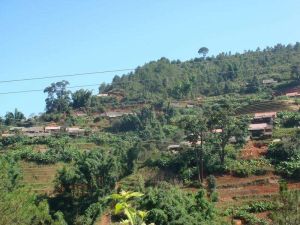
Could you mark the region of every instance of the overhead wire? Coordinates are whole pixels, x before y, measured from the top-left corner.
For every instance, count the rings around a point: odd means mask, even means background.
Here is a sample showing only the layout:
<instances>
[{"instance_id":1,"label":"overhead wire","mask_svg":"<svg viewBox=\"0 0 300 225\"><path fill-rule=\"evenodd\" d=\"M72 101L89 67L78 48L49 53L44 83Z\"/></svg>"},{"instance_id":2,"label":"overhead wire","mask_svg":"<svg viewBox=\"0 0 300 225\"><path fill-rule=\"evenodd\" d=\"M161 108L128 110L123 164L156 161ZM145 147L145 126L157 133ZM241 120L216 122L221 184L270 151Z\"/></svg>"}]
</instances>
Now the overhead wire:
<instances>
[{"instance_id":1,"label":"overhead wire","mask_svg":"<svg viewBox=\"0 0 300 225\"><path fill-rule=\"evenodd\" d=\"M90 72L78 73L59 75L52 75L36 77L31 77L20 79L4 80L0 80L0 84L3 83L24 82L27 81L40 80L54 78L72 77L93 75L109 73L116 72L123 72L137 70L138 68L134 69L130 68L132 69L126 68L128 69L121 69L109 70ZM257 68L247 68L249 69L228 70L217 72L212 74L217 74L236 73L255 71L259 73L265 73L264 71ZM4 95L15 94L23 93L40 92L45 90L43 89L34 89L32 90L8 91L9 92L0 92L0 95ZM117 82L113 82L114 85L129 83L136 82L145 83L143 82L154 81L150 79L138 80L136 80L132 79L134 80L121 81ZM90 85L83 85L67 87L70 88L79 88L95 86L99 86L99 84L94 84ZM204 61L198 62L192 61L186 61L182 63L193 64L203 63ZM216 61L226 61L226 59L214 59L210 61L205 61L207 62L212 63ZM277 70L281 68L285 68L285 69L289 66L286 65L282 66L277 66L275 69ZM298 53L293 53L295 54L287 54L290 56L298 55ZM290 68L285 71L278 71L281 72L289 72ZM250 59L248 58L244 58L248 60Z\"/></svg>"},{"instance_id":2,"label":"overhead wire","mask_svg":"<svg viewBox=\"0 0 300 225\"><path fill-rule=\"evenodd\" d=\"M34 90L26 90L18 91L4 92L0 92L0 95L17 94L22 93L39 92L44 91L44 89L36 89ZM99 86L99 84L91 84L87 85L83 85L73 86L67 87L71 89L76 88L90 87L95 86Z\"/></svg>"},{"instance_id":3,"label":"overhead wire","mask_svg":"<svg viewBox=\"0 0 300 225\"><path fill-rule=\"evenodd\" d=\"M101 74L117 72L121 72L132 71L136 70L138 68L120 68L122 69L105 70L101 71L97 71L78 73L67 74L55 75L47 75L35 77L31 77L18 79L4 80L0 80L0 84L3 83L21 82L28 81L39 80L56 78L69 77L84 76ZM209 63L211 63L219 61L229 61L232 59L221 59L216 58L212 59L209 59L205 61L186 61L181 63L192 64L202 64L206 62ZM286 54L289 56L294 56L300 54L300 53L296 53L292 54ZM243 59L248 60L250 59L246 57ZM229 57L233 57L236 55L232 55Z\"/></svg>"},{"instance_id":4,"label":"overhead wire","mask_svg":"<svg viewBox=\"0 0 300 225\"><path fill-rule=\"evenodd\" d=\"M59 75L52 75L36 77L32 77L19 79L5 80L0 80L0 83L6 83L19 82L28 81L39 80L57 78L68 77L83 76L92 75L109 73L118 72L122 72L131 71L135 69L116 69L114 70L99 71L91 72L78 73Z\"/></svg>"}]
</instances>

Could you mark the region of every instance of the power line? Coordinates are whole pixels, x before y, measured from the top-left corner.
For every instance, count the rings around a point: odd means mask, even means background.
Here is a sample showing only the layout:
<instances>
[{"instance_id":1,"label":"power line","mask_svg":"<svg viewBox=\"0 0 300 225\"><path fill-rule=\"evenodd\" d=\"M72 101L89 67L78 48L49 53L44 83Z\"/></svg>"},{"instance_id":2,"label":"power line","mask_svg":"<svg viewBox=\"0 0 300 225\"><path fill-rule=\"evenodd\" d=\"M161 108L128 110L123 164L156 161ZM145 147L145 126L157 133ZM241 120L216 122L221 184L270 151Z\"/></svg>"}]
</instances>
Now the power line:
<instances>
[{"instance_id":1,"label":"power line","mask_svg":"<svg viewBox=\"0 0 300 225\"><path fill-rule=\"evenodd\" d=\"M82 76L92 75L110 73L117 72L121 72L132 71L136 69L130 68L126 68L124 69L119 69L100 71L89 72L77 73L70 74L54 75L50 75L35 77L31 77L19 79L5 80L0 80L0 83L4 83L21 82L26 81L39 80L55 78L69 77ZM198 64L213 63L218 61L222 61L226 62L226 61L230 62L232 58L225 58L221 59L215 58L214 59L210 59L203 61L188 61L182 62L180 63L187 64ZM299 55L300 53L295 53L291 54L287 54L287 56L292 56ZM250 59L246 56L247 57L243 58L244 60L248 60ZM235 55L230 55L232 56L226 56L229 57L235 57ZM231 71L225 71L227 72L231 72ZM233 71L232 72L236 72L237 71ZM253 55L252 57L249 58L253 58ZM223 72L218 72L221 73Z\"/></svg>"},{"instance_id":2,"label":"power line","mask_svg":"<svg viewBox=\"0 0 300 225\"><path fill-rule=\"evenodd\" d=\"M24 90L18 91L4 92L0 92L0 95L17 94L23 93L40 92L44 91L44 89L34 89L32 90ZM265 73L267 71L258 71L258 69L250 69L249 67L249 69L233 71L229 70L227 71L223 71L215 73L213 74L223 74L232 72L233 73L238 73L245 72L256 71L261 73ZM116 85L130 83L135 82L144 83L150 81L154 81L150 79L146 79L144 80L132 80L122 81L111 83L111 85ZM44 77L43 78L42 77L38 78L31 78L16 80L6 81L0 81L0 83L3 82L2 83L6 82L6 83L18 81L32 80L37 79L48 79ZM92 85L87 85L71 86L67 88L79 88L95 86L99 86L99 84L90 84ZM279 66L275 68L277 69L281 68L285 68L288 66ZM93 74L91 73L82 73L82 75L85 74ZM78 76L75 74L71 75L67 75L70 76ZM284 71L286 72L288 72L291 70L290 69ZM57 77L61 77L64 75L58 75L60 76L55 76ZM93 72L94 75L97 72ZM279 72L285 72L283 71L281 71ZM113 70L116 71L118 70Z\"/></svg>"},{"instance_id":3,"label":"power line","mask_svg":"<svg viewBox=\"0 0 300 225\"><path fill-rule=\"evenodd\" d=\"M21 79L8 80L4 80L0 81L0 83L6 83L19 82L37 80L48 79L52 78L69 77L82 76L100 74L115 72L122 72L136 70L134 69L116 69L114 70L98 71L94 72L76 73L72 74L58 75L49 76L33 77ZM247 69L228 70L217 72L213 72L213 74L219 75L229 73L237 73L248 72L253 71L259 73L265 73L269 71L263 71L268 69L261 68L263 69L253 68L249 68ZM26 90L18 91L4 92L0 93L0 95L16 94L20 93L24 93L37 92L44 91L44 89L38 89L34 90ZM121 81L112 83L111 84L115 85L128 83L137 82L143 83L149 81L154 81L150 79L140 80L136 80L132 79L134 80ZM216 61L225 61L223 62L229 61L230 63L230 58L229 60L225 59L215 59L211 60L198 62L192 61L181 62L183 63L190 64L197 64L201 63L206 62L212 63ZM278 72L288 72L292 70L286 68L292 65L289 65L284 65L273 68L278 70L281 68L285 69L285 71L282 70ZM84 85L68 87L69 88L77 88L84 87L97 86L100 84L94 84L90 85ZM290 56L298 55L298 53L291 54L293 55L287 54ZM245 58L245 60L249 60L249 58ZM274 71L272 70L272 72L276 72Z\"/></svg>"},{"instance_id":4,"label":"power line","mask_svg":"<svg viewBox=\"0 0 300 225\"><path fill-rule=\"evenodd\" d=\"M44 89L35 89L33 90L24 90L20 91L4 92L0 93L0 95L15 94L23 93L38 92L44 91ZM86 85L72 86L67 88L81 88L86 87L99 86L99 84L88 84L90 85Z\"/></svg>"},{"instance_id":5,"label":"power line","mask_svg":"<svg viewBox=\"0 0 300 225\"><path fill-rule=\"evenodd\" d=\"M98 71L92 72L76 73L72 74L56 75L36 77L32 77L20 79L6 80L4 80L0 81L0 83L4 83L21 82L26 81L39 80L55 78L68 77L82 76L91 75L102 74L107 73L120 72L131 71L135 69L117 69L115 70Z\"/></svg>"}]
</instances>

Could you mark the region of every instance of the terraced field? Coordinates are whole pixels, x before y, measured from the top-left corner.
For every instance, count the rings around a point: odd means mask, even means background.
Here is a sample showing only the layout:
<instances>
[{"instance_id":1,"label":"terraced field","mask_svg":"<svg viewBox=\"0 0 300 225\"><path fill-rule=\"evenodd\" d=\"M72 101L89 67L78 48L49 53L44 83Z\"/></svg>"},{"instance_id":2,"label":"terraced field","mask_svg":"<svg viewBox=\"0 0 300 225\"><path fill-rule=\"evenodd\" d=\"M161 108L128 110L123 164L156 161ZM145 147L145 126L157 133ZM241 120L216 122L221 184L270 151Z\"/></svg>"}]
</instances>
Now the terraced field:
<instances>
[{"instance_id":1,"label":"terraced field","mask_svg":"<svg viewBox=\"0 0 300 225\"><path fill-rule=\"evenodd\" d=\"M63 164L45 165L39 165L35 163L23 162L21 162L21 166L23 174L23 182L31 186L33 191L43 194L42 193L50 194L53 192L54 188L54 184L53 182L58 168L62 167Z\"/></svg>"},{"instance_id":2,"label":"terraced field","mask_svg":"<svg viewBox=\"0 0 300 225\"><path fill-rule=\"evenodd\" d=\"M288 101L268 100L270 101L263 101L250 104L241 108L237 109L236 113L239 114L253 114L259 112L268 112L275 111L273 112L286 111L292 111L296 110L295 105L292 104L292 102Z\"/></svg>"}]
</instances>

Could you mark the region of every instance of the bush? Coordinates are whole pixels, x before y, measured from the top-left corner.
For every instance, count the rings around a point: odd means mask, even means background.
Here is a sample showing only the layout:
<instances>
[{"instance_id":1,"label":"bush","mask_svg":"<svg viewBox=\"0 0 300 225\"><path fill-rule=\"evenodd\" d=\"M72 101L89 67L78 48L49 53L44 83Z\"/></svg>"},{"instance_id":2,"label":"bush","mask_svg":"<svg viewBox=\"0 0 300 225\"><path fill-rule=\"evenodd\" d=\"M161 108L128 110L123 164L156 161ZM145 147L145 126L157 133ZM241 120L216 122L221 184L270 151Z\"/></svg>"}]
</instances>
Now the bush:
<instances>
[{"instance_id":1,"label":"bush","mask_svg":"<svg viewBox=\"0 0 300 225\"><path fill-rule=\"evenodd\" d=\"M296 156L289 161L279 163L276 167L276 171L286 177L294 179L300 179L300 156Z\"/></svg>"},{"instance_id":2,"label":"bush","mask_svg":"<svg viewBox=\"0 0 300 225\"><path fill-rule=\"evenodd\" d=\"M215 176L211 175L209 177L208 175L207 181L208 185L208 189L210 193L211 193L215 191L217 187L216 180Z\"/></svg>"},{"instance_id":3,"label":"bush","mask_svg":"<svg viewBox=\"0 0 300 225\"><path fill-rule=\"evenodd\" d=\"M206 194L204 190L200 190L197 194L187 193L181 190L177 187L172 186L166 183L161 183L159 187L155 188L149 188L145 194L142 200L141 205L144 210L150 211L147 217L147 222L151 222L157 225L164 225L171 224L184 225L188 224L192 225L203 224L214 224L215 212L213 204L209 202L206 198Z\"/></svg>"},{"instance_id":4,"label":"bush","mask_svg":"<svg viewBox=\"0 0 300 225\"><path fill-rule=\"evenodd\" d=\"M277 114L279 115L278 116L277 121L278 121L280 125L287 128L296 127L300 125L300 116L299 112L281 112Z\"/></svg>"},{"instance_id":5,"label":"bush","mask_svg":"<svg viewBox=\"0 0 300 225\"><path fill-rule=\"evenodd\" d=\"M258 218L254 215L243 210L239 210L236 212L235 213L234 217L240 219L244 220L245 221L247 225L267 225L268 223L268 222L262 219Z\"/></svg>"},{"instance_id":6,"label":"bush","mask_svg":"<svg viewBox=\"0 0 300 225\"><path fill-rule=\"evenodd\" d=\"M264 159L258 159L256 160L241 160L229 161L226 166L227 171L228 171L235 176L242 177L246 177L252 175L261 175L266 174L270 169L271 171L271 165L268 160Z\"/></svg>"},{"instance_id":7,"label":"bush","mask_svg":"<svg viewBox=\"0 0 300 225\"><path fill-rule=\"evenodd\" d=\"M210 200L213 202L218 202L219 201L219 197L218 192L214 191L210 194Z\"/></svg>"},{"instance_id":8,"label":"bush","mask_svg":"<svg viewBox=\"0 0 300 225\"><path fill-rule=\"evenodd\" d=\"M300 143L298 138L297 135L295 135L288 139L284 140L280 142L270 144L268 150L266 157L270 159L272 163L276 164L281 162L284 161L288 161L292 158L300 154Z\"/></svg>"}]
</instances>

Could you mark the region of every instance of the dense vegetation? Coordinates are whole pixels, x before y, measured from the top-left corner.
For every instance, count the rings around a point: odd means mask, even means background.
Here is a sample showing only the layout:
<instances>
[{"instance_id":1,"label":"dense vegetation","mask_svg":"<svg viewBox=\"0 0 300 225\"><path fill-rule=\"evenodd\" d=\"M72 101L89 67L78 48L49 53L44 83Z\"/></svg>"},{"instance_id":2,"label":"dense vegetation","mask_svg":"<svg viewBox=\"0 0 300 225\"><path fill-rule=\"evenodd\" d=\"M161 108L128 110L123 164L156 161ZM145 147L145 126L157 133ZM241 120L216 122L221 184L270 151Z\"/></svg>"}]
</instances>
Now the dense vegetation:
<instances>
[{"instance_id":1,"label":"dense vegetation","mask_svg":"<svg viewBox=\"0 0 300 225\"><path fill-rule=\"evenodd\" d=\"M1 121L1 131L12 134L0 138L0 190L0 224L76 224L93 225L102 216L111 211L113 222L133 225L152 224L160 225L207 224L229 224L231 219L239 219L248 224L268 224L267 220L256 217L256 213L278 210L278 214L269 215L276 225L288 219L295 220L299 219L293 215L284 216L286 204L294 213L298 202L290 203L292 198L299 196L299 192L291 192L286 189L264 201L252 202L241 201L241 206L233 205L239 201L233 198L229 206L220 201L219 190L223 187L217 183L220 177L224 176L239 180L245 179L249 177L273 175L298 183L300 179L300 134L298 130L300 119L298 108L299 101L278 95L288 89L298 88L300 75L300 43L293 45L280 45L262 50L246 51L242 54L222 53L216 56L207 56L209 50L205 47L198 50L201 57L184 62L169 60L165 58L149 63L122 77L116 76L110 84L101 84L99 90L104 96L95 96L91 91L82 89L72 92L68 89L69 81L56 82L45 88L46 97L46 112L40 115L26 118L21 111L8 112ZM242 153L249 136L248 127L254 111L279 111L275 120L273 136L260 139L256 142L267 147L265 155L254 158L245 158ZM61 165L56 173L51 192L42 194L33 192L29 186L22 181L20 164L25 162L33 163L40 169L42 165ZM80 136L69 135L64 131L45 137L35 137L27 136L19 130L9 129L15 126L44 126L54 124L64 127L82 127L85 133ZM127 111L123 116L110 117L102 112ZM270 85L262 84L264 79L273 79L278 82ZM257 183L270 185L270 181L263 178Z\"/></svg>"}]
</instances>

